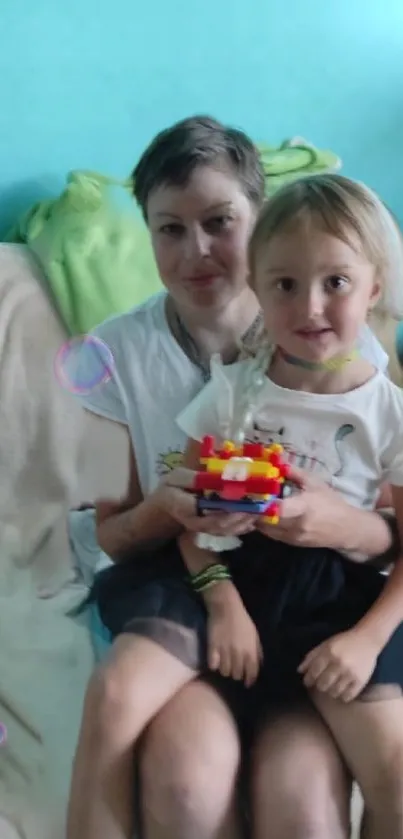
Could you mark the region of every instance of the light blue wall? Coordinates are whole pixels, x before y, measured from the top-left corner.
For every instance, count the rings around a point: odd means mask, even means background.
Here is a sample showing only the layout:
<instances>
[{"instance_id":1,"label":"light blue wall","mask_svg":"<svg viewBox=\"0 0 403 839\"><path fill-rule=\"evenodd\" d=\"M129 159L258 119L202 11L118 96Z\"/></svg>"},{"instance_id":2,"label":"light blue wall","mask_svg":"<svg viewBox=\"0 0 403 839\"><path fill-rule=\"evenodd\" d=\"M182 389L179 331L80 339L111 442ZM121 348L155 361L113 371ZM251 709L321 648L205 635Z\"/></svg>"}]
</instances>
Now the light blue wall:
<instances>
[{"instance_id":1,"label":"light blue wall","mask_svg":"<svg viewBox=\"0 0 403 839\"><path fill-rule=\"evenodd\" d=\"M403 219L403 0L248 0L220 0L32 0L0 0L0 69L2 84L0 111L0 228L4 228L26 205L61 186L66 172L73 168L94 168L120 176L127 175L140 151L155 132L172 121L195 112L207 112L245 128L254 138L276 142L295 133L336 151L344 158L345 172L373 184Z\"/></svg>"}]
</instances>

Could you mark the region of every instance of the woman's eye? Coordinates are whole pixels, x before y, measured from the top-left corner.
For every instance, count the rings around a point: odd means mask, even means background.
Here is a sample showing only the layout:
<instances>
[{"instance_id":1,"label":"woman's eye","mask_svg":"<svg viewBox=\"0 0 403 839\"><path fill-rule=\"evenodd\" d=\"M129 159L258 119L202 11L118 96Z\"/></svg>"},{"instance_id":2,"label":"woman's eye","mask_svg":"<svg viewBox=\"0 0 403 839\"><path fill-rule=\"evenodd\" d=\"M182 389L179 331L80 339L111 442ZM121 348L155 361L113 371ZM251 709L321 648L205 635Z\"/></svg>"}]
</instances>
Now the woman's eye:
<instances>
[{"instance_id":1,"label":"woman's eye","mask_svg":"<svg viewBox=\"0 0 403 839\"><path fill-rule=\"evenodd\" d=\"M229 226L233 220L231 216L226 215L222 215L207 220L204 225L205 228L208 232L215 233L219 232Z\"/></svg>"},{"instance_id":2,"label":"woman's eye","mask_svg":"<svg viewBox=\"0 0 403 839\"><path fill-rule=\"evenodd\" d=\"M180 236L184 229L182 225L177 223L170 223L164 225L160 228L160 232L165 234L169 236Z\"/></svg>"},{"instance_id":3,"label":"woman's eye","mask_svg":"<svg viewBox=\"0 0 403 839\"><path fill-rule=\"evenodd\" d=\"M284 277L276 280L276 288L281 291L287 293L293 292L296 288L296 284L295 280L289 277Z\"/></svg>"},{"instance_id":4,"label":"woman's eye","mask_svg":"<svg viewBox=\"0 0 403 839\"><path fill-rule=\"evenodd\" d=\"M349 282L348 278L339 275L335 275L327 278L326 283L327 288L331 291L342 292L348 290Z\"/></svg>"}]
</instances>

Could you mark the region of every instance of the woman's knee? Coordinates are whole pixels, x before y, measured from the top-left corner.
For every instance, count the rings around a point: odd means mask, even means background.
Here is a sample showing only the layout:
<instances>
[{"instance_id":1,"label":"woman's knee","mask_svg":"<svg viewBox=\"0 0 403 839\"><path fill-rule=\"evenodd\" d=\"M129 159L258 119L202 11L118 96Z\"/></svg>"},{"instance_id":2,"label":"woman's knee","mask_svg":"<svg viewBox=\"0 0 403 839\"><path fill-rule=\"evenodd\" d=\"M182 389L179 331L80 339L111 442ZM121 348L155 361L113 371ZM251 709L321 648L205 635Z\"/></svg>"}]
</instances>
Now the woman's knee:
<instances>
[{"instance_id":1,"label":"woman's knee","mask_svg":"<svg viewBox=\"0 0 403 839\"><path fill-rule=\"evenodd\" d=\"M87 687L84 706L84 719L91 730L105 736L108 732L117 731L119 725L124 723L129 712L133 715L137 703L136 698L140 699L140 692L132 673L125 665L128 654L133 651L133 658L135 654L135 636L129 636L114 643L111 654L105 663L98 666L92 675Z\"/></svg>"},{"instance_id":2,"label":"woman's knee","mask_svg":"<svg viewBox=\"0 0 403 839\"><path fill-rule=\"evenodd\" d=\"M385 744L384 749L374 756L373 760L367 763L358 779L361 789L366 809L370 811L392 810L403 818L403 735L393 743Z\"/></svg>"},{"instance_id":3,"label":"woman's knee","mask_svg":"<svg viewBox=\"0 0 403 839\"><path fill-rule=\"evenodd\" d=\"M333 740L317 714L309 709L270 720L261 732L252 751L251 760L252 807L257 828L255 836L265 835L264 824L272 823L272 838L311 839L333 837L340 839L349 836L351 781Z\"/></svg>"},{"instance_id":4,"label":"woman's knee","mask_svg":"<svg viewBox=\"0 0 403 839\"><path fill-rule=\"evenodd\" d=\"M104 737L114 730L125 708L125 695L124 686L119 676L114 670L114 668L107 665L101 665L91 676L86 693L84 707L84 721L87 728L96 736Z\"/></svg>"},{"instance_id":5,"label":"woman's knee","mask_svg":"<svg viewBox=\"0 0 403 839\"><path fill-rule=\"evenodd\" d=\"M149 721L181 687L193 677L193 672L163 648L149 639L128 634L121 636L115 641L110 658L96 670L91 679L87 691L85 705L85 716L91 727L119 741L136 740Z\"/></svg>"},{"instance_id":6,"label":"woman's knee","mask_svg":"<svg viewBox=\"0 0 403 839\"><path fill-rule=\"evenodd\" d=\"M400 818L403 825L403 698L374 701L359 701L346 704L322 696L315 699L327 723L331 729L360 788L367 812L380 814L392 812Z\"/></svg>"},{"instance_id":7,"label":"woman's knee","mask_svg":"<svg viewBox=\"0 0 403 839\"><path fill-rule=\"evenodd\" d=\"M170 813L191 815L197 813L226 811L234 798L240 761L240 747L237 729L230 713L223 702L213 689L201 682L194 682L184 688L160 713L152 722L141 743L139 758L139 764L143 805L162 821L172 821Z\"/></svg>"}]
</instances>

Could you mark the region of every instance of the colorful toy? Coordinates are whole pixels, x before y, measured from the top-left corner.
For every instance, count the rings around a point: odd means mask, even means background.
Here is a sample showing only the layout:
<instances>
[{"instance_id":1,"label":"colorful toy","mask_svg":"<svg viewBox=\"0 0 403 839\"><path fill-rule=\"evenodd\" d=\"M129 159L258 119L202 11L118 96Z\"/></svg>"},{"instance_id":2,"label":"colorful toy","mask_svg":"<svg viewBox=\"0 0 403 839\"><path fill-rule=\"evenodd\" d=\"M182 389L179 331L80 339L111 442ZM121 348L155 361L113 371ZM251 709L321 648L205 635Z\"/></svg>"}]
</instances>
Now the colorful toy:
<instances>
[{"instance_id":1,"label":"colorful toy","mask_svg":"<svg viewBox=\"0 0 403 839\"><path fill-rule=\"evenodd\" d=\"M276 525L279 520L279 506L278 501L281 496L284 483L288 474L288 466L282 459L283 448L276 443L267 447L258 443L245 443L239 446L231 441L225 441L221 447L216 450L214 436L205 436L202 441L200 457L200 463L205 469L196 473L192 490L198 494L198 511L209 510L223 510L231 512L244 512L263 516L264 521Z\"/></svg>"}]
</instances>

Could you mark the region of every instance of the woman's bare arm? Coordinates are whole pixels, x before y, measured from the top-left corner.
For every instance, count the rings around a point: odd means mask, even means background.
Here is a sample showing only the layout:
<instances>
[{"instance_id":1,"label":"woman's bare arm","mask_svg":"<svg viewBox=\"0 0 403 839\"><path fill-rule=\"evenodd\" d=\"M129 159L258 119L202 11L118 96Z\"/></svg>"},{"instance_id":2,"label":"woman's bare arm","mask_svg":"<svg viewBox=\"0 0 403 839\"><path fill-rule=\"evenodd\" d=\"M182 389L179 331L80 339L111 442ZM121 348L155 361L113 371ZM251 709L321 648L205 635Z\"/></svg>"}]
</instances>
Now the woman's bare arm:
<instances>
[{"instance_id":1,"label":"woman's bare arm","mask_svg":"<svg viewBox=\"0 0 403 839\"><path fill-rule=\"evenodd\" d=\"M123 561L133 555L136 550L150 548L168 541L178 535L182 529L181 525L158 504L158 491L144 499L140 485L135 455L132 446L130 446L129 482L126 496L120 502L105 500L99 500L96 504L97 535L98 541L104 552L116 562Z\"/></svg>"},{"instance_id":2,"label":"woman's bare arm","mask_svg":"<svg viewBox=\"0 0 403 839\"><path fill-rule=\"evenodd\" d=\"M97 527L98 541L102 548L114 561L119 562L132 557L136 550L151 550L178 536L186 528L196 531L202 520L197 517L194 497L176 485L169 486L169 479L147 497L144 499L140 484L135 455L132 445L130 445L129 481L126 496L119 502L100 499L96 505ZM183 475L192 478L193 471L200 468L200 444L194 441L190 441L184 454L183 463Z\"/></svg>"}]
</instances>

